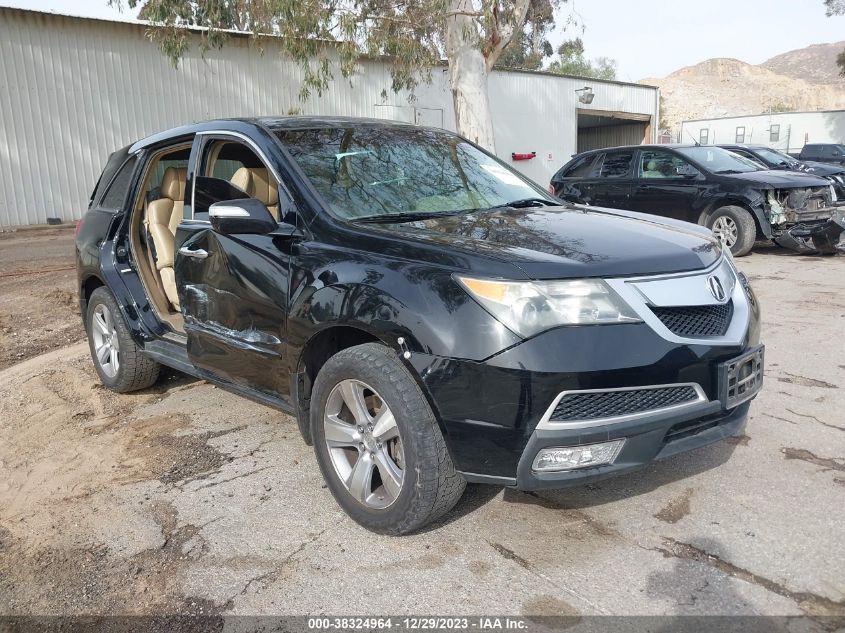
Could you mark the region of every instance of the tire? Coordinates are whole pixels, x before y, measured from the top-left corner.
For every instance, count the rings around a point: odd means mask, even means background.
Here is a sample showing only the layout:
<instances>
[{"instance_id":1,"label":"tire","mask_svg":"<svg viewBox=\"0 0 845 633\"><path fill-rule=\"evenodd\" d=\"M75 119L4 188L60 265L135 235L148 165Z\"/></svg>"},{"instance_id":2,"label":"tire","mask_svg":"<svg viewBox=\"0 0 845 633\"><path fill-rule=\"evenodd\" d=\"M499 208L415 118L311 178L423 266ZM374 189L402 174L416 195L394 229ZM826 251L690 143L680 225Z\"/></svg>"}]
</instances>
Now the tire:
<instances>
[{"instance_id":1,"label":"tire","mask_svg":"<svg viewBox=\"0 0 845 633\"><path fill-rule=\"evenodd\" d=\"M720 208L709 215L706 221L706 226L712 230L722 243L728 246L735 257L740 257L748 254L753 247L756 239L756 225L750 212L742 207L729 205Z\"/></svg>"},{"instance_id":2,"label":"tire","mask_svg":"<svg viewBox=\"0 0 845 633\"><path fill-rule=\"evenodd\" d=\"M814 236L812 238L812 242L819 254L827 256L838 254L839 251L831 241L824 237Z\"/></svg>"},{"instance_id":3,"label":"tire","mask_svg":"<svg viewBox=\"0 0 845 633\"><path fill-rule=\"evenodd\" d=\"M89 300L86 318L86 327L92 360L101 382L112 391L124 393L150 387L157 379L162 365L143 354L132 338L115 299L110 291L104 287L98 287L92 294ZM103 353L98 355L98 349Z\"/></svg>"},{"instance_id":4,"label":"tire","mask_svg":"<svg viewBox=\"0 0 845 633\"><path fill-rule=\"evenodd\" d=\"M394 352L382 344L368 343L343 350L329 359L321 369L314 383L310 412L311 431L317 460L328 487L341 508L356 522L373 532L396 535L410 533L441 517L455 505L463 493L466 483L462 475L455 470L434 414L416 382ZM363 423L372 420L372 431ZM331 450L327 442L327 435L332 443ZM391 414L396 426L390 424ZM351 414L354 407L359 415Z\"/></svg>"}]
</instances>

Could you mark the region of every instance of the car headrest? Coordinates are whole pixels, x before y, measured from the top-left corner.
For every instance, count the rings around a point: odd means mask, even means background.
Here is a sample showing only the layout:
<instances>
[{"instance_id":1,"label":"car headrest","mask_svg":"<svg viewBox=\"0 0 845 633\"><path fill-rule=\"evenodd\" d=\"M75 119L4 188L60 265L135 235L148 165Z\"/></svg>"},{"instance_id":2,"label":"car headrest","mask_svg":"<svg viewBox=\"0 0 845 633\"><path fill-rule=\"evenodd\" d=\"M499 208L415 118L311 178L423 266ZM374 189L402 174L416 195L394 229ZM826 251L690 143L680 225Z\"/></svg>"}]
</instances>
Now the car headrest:
<instances>
[{"instance_id":1,"label":"car headrest","mask_svg":"<svg viewBox=\"0 0 845 633\"><path fill-rule=\"evenodd\" d=\"M658 166L656 161L654 160L650 160L647 165L647 171L658 171Z\"/></svg>"},{"instance_id":2,"label":"car headrest","mask_svg":"<svg viewBox=\"0 0 845 633\"><path fill-rule=\"evenodd\" d=\"M278 190L274 181L266 168L259 168L241 167L235 173L230 180L231 184L242 190L251 197L259 200L267 206L274 206L278 204Z\"/></svg>"},{"instance_id":3,"label":"car headrest","mask_svg":"<svg viewBox=\"0 0 845 633\"><path fill-rule=\"evenodd\" d=\"M187 169L183 168L167 167L164 173L160 187L161 195L175 201L183 201L185 192Z\"/></svg>"}]
</instances>

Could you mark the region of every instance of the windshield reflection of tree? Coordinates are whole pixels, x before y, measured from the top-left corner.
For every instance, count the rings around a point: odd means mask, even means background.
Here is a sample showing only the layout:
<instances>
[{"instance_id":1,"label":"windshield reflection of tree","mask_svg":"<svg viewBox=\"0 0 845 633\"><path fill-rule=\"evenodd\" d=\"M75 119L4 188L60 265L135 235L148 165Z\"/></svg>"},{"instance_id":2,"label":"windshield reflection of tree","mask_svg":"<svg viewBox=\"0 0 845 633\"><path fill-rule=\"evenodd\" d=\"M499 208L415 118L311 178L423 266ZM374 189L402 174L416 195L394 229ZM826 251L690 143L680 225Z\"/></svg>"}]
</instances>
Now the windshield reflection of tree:
<instances>
[{"instance_id":1,"label":"windshield reflection of tree","mask_svg":"<svg viewBox=\"0 0 845 633\"><path fill-rule=\"evenodd\" d=\"M606 260L608 256L591 252L583 239L562 235L558 231L550 232L543 228L542 223L557 223L560 213L581 213L577 211L559 210L519 209L521 210L505 210L495 213L475 213L466 215L420 221L410 226L428 229L435 229L449 236L449 242L475 249L481 243L485 242L546 253L571 259L584 263L588 263ZM457 240L454 236L461 236ZM497 248L495 252L501 254Z\"/></svg>"},{"instance_id":2,"label":"windshield reflection of tree","mask_svg":"<svg viewBox=\"0 0 845 633\"><path fill-rule=\"evenodd\" d=\"M533 193L526 184L509 184L483 167L505 170L483 154L454 135L426 130L399 131L385 128L295 130L279 132L280 137L315 186L338 214L349 218L394 213L458 211L479 209L514 200Z\"/></svg>"}]
</instances>

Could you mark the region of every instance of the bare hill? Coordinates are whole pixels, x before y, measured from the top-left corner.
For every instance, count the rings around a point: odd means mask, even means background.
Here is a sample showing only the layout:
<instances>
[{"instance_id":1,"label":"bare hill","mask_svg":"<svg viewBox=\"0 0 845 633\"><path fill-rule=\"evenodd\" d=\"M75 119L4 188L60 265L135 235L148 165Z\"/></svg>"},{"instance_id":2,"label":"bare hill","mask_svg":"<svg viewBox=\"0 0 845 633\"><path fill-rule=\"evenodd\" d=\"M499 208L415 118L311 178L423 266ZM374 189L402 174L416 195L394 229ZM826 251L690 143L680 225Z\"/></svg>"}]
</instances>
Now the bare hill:
<instances>
[{"instance_id":1,"label":"bare hill","mask_svg":"<svg viewBox=\"0 0 845 633\"><path fill-rule=\"evenodd\" d=\"M845 41L840 42L814 45L780 54L764 62L761 66L778 74L801 79L816 84L839 84L845 86L845 79L839 75L839 68L836 63L837 56L845 49Z\"/></svg>"},{"instance_id":2,"label":"bare hill","mask_svg":"<svg viewBox=\"0 0 845 633\"><path fill-rule=\"evenodd\" d=\"M794 110L803 111L837 109L845 109L845 82L836 79L823 83L821 71L814 71L814 81L801 77L802 63L817 68L812 60L822 53L816 51L803 57L803 52L817 47L810 47L778 56L761 65L752 65L736 59L714 58L676 71L664 78L646 78L641 83L660 86L664 102L664 117L673 131L679 129L682 120L762 113L771 110ZM793 74L781 74L770 69L767 64Z\"/></svg>"}]
</instances>

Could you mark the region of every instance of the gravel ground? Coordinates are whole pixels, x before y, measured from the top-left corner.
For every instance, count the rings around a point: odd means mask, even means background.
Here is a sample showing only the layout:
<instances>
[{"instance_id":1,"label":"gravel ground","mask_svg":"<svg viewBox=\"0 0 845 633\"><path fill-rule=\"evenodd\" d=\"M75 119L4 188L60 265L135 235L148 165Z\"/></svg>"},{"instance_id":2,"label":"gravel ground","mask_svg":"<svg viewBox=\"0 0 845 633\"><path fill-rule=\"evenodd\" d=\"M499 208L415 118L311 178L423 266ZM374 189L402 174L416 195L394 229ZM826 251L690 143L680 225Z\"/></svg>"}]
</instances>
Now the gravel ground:
<instances>
[{"instance_id":1,"label":"gravel ground","mask_svg":"<svg viewBox=\"0 0 845 633\"><path fill-rule=\"evenodd\" d=\"M1 279L4 348L21 334L19 301L32 320L25 335L43 343L15 348L26 360L12 365L7 351L0 377L0 614L299 614L506 613L524 616L614 614L742 614L807 615L798 630L820 629L845 624L845 551L841 517L845 501L845 349L838 329L845 320L845 257L801 257L773 248L760 248L738 263L752 281L763 306L767 364L765 391L753 404L746 435L657 464L630 475L579 488L533 494L471 485L460 505L444 520L419 534L400 538L372 536L344 516L322 483L311 449L303 445L291 417L170 371L151 389L130 395L112 394L98 384L84 343L28 357L79 338L78 318L69 299L49 304L48 293L73 287L56 274ZM10 267L9 242L0 235L0 265ZM17 270L32 269L32 263L18 261Z\"/></svg>"}]
</instances>

